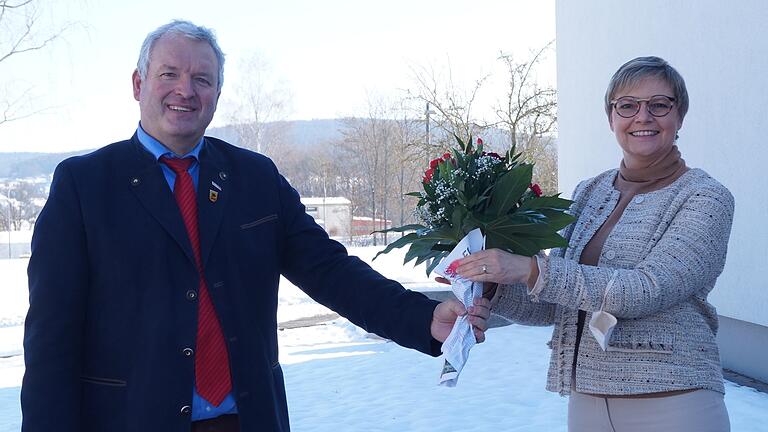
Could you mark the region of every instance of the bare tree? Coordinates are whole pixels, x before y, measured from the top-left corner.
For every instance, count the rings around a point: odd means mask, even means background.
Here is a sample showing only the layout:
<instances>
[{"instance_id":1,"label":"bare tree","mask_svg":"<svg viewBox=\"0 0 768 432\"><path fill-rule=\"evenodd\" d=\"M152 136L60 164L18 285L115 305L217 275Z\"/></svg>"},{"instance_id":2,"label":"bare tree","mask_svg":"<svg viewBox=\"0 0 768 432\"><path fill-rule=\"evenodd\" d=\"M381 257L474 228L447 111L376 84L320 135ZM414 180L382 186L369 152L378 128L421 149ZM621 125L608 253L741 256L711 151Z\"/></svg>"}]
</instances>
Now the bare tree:
<instances>
[{"instance_id":1,"label":"bare tree","mask_svg":"<svg viewBox=\"0 0 768 432\"><path fill-rule=\"evenodd\" d=\"M0 219L0 231L10 231L14 230L14 223L17 219L16 215L18 214L18 201L10 197L10 193L6 193L6 195L0 194L0 213L2 216Z\"/></svg>"},{"instance_id":2,"label":"bare tree","mask_svg":"<svg viewBox=\"0 0 768 432\"><path fill-rule=\"evenodd\" d=\"M15 181L0 187L0 202L0 230L8 230L17 231L34 224L44 204L46 198L45 189L41 183L26 181Z\"/></svg>"},{"instance_id":3,"label":"bare tree","mask_svg":"<svg viewBox=\"0 0 768 432\"><path fill-rule=\"evenodd\" d=\"M13 59L20 55L42 50L61 37L72 26L68 24L51 30L40 22L40 6L38 0L0 0L0 67L6 66ZM14 95L6 88L6 95L0 96L0 124L25 118L43 111L38 108L33 108L28 102L30 98L30 89L22 89L18 94Z\"/></svg>"},{"instance_id":4,"label":"bare tree","mask_svg":"<svg viewBox=\"0 0 768 432\"><path fill-rule=\"evenodd\" d=\"M394 142L391 160L395 163L397 187L397 193L389 195L395 200L399 213L399 226L405 225L413 216L405 210L414 208L417 202L416 198L407 196L404 194L417 190L426 166L424 162L422 134L420 130L422 125L420 121L409 116L410 111L401 103L395 115L394 124Z\"/></svg>"},{"instance_id":5,"label":"bare tree","mask_svg":"<svg viewBox=\"0 0 768 432\"><path fill-rule=\"evenodd\" d=\"M540 86L537 80L537 68L548 53L552 50L553 41L532 54L530 58L518 63L511 54L501 54L498 59L503 62L507 73L507 89L504 99L498 103L496 110L497 122L493 124L506 130L510 146L515 146L525 159L536 164L534 170L534 177L546 192L553 193L557 190L557 166L555 142L552 136L556 131L557 121L557 113L556 90L550 86Z\"/></svg>"},{"instance_id":6,"label":"bare tree","mask_svg":"<svg viewBox=\"0 0 768 432\"><path fill-rule=\"evenodd\" d=\"M286 118L290 110L291 95L286 85L279 80L274 78L271 68L264 58L255 52L246 57L239 65L239 79L235 86L235 94L237 98L234 102L230 119L238 135L242 146L270 156L278 162L279 154L277 149L283 141L286 123L280 122Z\"/></svg>"},{"instance_id":7,"label":"bare tree","mask_svg":"<svg viewBox=\"0 0 768 432\"><path fill-rule=\"evenodd\" d=\"M404 100L394 101L369 97L367 117L346 119L342 133L344 138L339 147L342 154L335 166L344 185L342 193L353 201L354 215L374 218L375 229L382 229L394 224L403 225L413 218L409 209L415 207L415 199L404 195L417 189L425 168L423 148L422 122L409 116L412 112ZM385 243L389 240L386 234L374 239L374 245L382 239Z\"/></svg>"},{"instance_id":8,"label":"bare tree","mask_svg":"<svg viewBox=\"0 0 768 432\"><path fill-rule=\"evenodd\" d=\"M346 150L346 156L350 161L354 161L351 168L353 175L365 187L367 198L366 213L370 212L373 222L373 227L379 229L376 222L381 208L377 207L381 183L386 175L381 174L382 168L386 172L385 149L389 135L386 122L380 114L379 108L369 104L369 115L365 118L347 118L344 122L345 128L342 132L344 136L342 144L342 148ZM376 236L373 245L377 244ZM386 206L384 206L384 214L386 214Z\"/></svg>"},{"instance_id":9,"label":"bare tree","mask_svg":"<svg viewBox=\"0 0 768 432\"><path fill-rule=\"evenodd\" d=\"M436 131L432 140L428 136L426 140L431 148L426 149L427 157L439 153L444 149L455 144L454 134L466 142L471 136L476 136L486 127L485 122L477 118L474 109L479 93L490 76L488 74L477 80L467 89L462 88L454 83L452 70L449 63L447 70L447 77L443 78L438 76L433 67L412 67L412 74L415 87L406 91L409 97L418 101L429 104L430 109L435 111L429 113L434 124Z\"/></svg>"},{"instance_id":10,"label":"bare tree","mask_svg":"<svg viewBox=\"0 0 768 432\"><path fill-rule=\"evenodd\" d=\"M342 191L344 183L342 174L348 171L343 165L343 158L338 157L338 149L330 143L322 143L315 146L308 146L300 150L294 149L292 145L285 145L290 148L287 157L283 158L282 163L279 167L282 174L288 178L292 186L298 190L301 196L310 197L320 197L345 196Z\"/></svg>"}]
</instances>

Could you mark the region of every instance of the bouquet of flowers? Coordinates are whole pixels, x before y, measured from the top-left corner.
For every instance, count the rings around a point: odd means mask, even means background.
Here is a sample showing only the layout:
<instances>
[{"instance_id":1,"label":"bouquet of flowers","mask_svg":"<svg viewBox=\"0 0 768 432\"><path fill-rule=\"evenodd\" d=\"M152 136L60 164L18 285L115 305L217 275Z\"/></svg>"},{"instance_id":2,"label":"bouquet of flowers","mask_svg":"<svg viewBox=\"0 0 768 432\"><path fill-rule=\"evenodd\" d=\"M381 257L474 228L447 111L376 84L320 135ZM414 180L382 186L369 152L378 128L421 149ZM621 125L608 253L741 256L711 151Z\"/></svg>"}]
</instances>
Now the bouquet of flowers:
<instances>
[{"instance_id":1,"label":"bouquet of flowers","mask_svg":"<svg viewBox=\"0 0 768 432\"><path fill-rule=\"evenodd\" d=\"M531 256L543 249L567 246L567 241L557 233L576 218L566 212L573 202L556 196L543 196L540 186L531 182L533 165L519 161L520 154L515 154L514 146L504 155L483 152L483 141L479 138L474 146L471 139L466 144L456 136L459 147L430 162L422 181L423 190L406 194L420 198L414 213L420 222L377 232L410 232L379 252L376 256L410 244L403 264L416 259L415 266L427 260L427 274L473 229L479 228L486 237L486 248L498 248L520 255Z\"/></svg>"}]
</instances>

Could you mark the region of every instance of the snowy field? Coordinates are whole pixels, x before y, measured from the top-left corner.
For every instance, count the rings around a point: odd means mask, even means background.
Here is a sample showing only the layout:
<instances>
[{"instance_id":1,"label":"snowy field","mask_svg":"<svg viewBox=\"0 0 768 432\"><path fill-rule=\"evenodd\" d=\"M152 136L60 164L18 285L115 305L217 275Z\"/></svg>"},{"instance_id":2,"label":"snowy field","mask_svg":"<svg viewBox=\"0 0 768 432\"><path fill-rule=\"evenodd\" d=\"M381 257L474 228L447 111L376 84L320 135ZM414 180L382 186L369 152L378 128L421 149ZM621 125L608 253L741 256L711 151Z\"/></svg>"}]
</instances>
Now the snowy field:
<instances>
[{"instance_id":1,"label":"snowy field","mask_svg":"<svg viewBox=\"0 0 768 432\"><path fill-rule=\"evenodd\" d=\"M439 431L566 431L567 399L543 390L550 351L545 346L552 328L529 328L515 325L489 330L486 343L475 347L456 388L449 389L436 386L441 361L368 335L342 318L322 325L281 331L279 340L281 353L280 359L285 373L292 429L299 432L382 431L434 432ZM18 431L20 427L19 393L23 372L22 343L22 325L27 306L26 273L27 260L0 260L0 432ZM726 402L731 418L732 430L738 432L768 432L768 395L726 381ZM371 264L384 274L418 290L442 289L425 276L423 268L402 267L402 254L394 253L379 258ZM286 281L281 281L279 319L283 321L330 312L310 299ZM378 248L358 248L350 250L369 263Z\"/></svg>"}]
</instances>

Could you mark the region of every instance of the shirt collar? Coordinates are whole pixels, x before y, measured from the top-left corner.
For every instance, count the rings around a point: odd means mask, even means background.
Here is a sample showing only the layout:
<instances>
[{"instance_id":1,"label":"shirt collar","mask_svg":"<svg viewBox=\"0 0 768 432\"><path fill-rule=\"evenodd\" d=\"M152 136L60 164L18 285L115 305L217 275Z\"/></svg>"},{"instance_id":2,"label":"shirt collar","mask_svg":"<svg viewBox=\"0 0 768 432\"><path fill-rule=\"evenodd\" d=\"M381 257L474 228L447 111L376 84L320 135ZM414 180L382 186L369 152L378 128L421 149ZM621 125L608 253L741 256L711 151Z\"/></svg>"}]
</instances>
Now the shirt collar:
<instances>
[{"instance_id":1,"label":"shirt collar","mask_svg":"<svg viewBox=\"0 0 768 432\"><path fill-rule=\"evenodd\" d=\"M167 155L170 157L179 157L160 142L145 131L139 122L137 130L137 136L140 142L144 147L148 151L158 160L163 156ZM204 138L201 138L197 145L188 153L185 155L181 156L182 158L191 156L195 158L195 160L199 160L199 154L204 142Z\"/></svg>"}]
</instances>

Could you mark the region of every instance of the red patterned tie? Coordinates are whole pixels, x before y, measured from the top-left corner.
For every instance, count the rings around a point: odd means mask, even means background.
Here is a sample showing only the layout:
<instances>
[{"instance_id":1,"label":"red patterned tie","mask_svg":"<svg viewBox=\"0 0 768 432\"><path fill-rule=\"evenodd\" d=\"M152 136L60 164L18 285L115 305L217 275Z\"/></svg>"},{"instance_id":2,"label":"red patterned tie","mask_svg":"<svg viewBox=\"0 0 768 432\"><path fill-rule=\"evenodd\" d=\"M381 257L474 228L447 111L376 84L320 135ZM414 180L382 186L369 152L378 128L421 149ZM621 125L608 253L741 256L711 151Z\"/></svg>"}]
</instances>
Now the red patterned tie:
<instances>
[{"instance_id":1,"label":"red patterned tie","mask_svg":"<svg viewBox=\"0 0 768 432\"><path fill-rule=\"evenodd\" d=\"M195 261L199 276L199 294L198 321L195 364L195 384L199 395L215 406L219 406L231 389L231 382L228 355L220 325L214 307L210 298L202 267L198 226L196 196L193 180L187 170L195 160L191 157L181 159L162 156L161 161L173 170L176 174L174 186L174 194L182 216L194 254Z\"/></svg>"}]
</instances>

